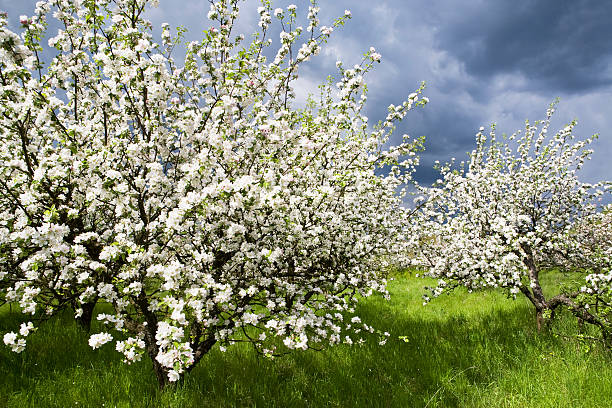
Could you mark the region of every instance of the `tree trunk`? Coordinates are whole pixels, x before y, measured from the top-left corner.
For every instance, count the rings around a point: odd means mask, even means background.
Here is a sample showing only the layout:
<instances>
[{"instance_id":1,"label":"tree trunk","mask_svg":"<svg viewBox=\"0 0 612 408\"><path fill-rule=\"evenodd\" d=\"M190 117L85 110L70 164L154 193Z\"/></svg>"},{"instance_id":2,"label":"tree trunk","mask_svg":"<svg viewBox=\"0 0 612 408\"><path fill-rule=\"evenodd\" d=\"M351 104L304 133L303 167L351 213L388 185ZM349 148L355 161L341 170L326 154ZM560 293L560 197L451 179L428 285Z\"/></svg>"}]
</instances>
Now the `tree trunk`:
<instances>
[{"instance_id":1,"label":"tree trunk","mask_svg":"<svg viewBox=\"0 0 612 408\"><path fill-rule=\"evenodd\" d=\"M91 301L93 302L89 302L79 305L82 310L82 314L75 319L78 325L83 329L89 332L91 327L91 322L93 318L94 309L96 305L96 301Z\"/></svg>"},{"instance_id":2,"label":"tree trunk","mask_svg":"<svg viewBox=\"0 0 612 408\"><path fill-rule=\"evenodd\" d=\"M542 328L544 324L544 319L543 310L539 309L536 309L536 319L537 331L540 332L542 331Z\"/></svg>"},{"instance_id":3,"label":"tree trunk","mask_svg":"<svg viewBox=\"0 0 612 408\"><path fill-rule=\"evenodd\" d=\"M539 333L545 328L549 328L555 316L555 309L548 303L546 303L544 308L536 309L536 319L537 329Z\"/></svg>"},{"instance_id":4,"label":"tree trunk","mask_svg":"<svg viewBox=\"0 0 612 408\"><path fill-rule=\"evenodd\" d=\"M169 383L168 372L169 370L158 362L156 358L159 351L155 338L155 325L152 331L150 327L146 327L144 334L144 339L147 353L152 361L153 369L160 389L164 389Z\"/></svg>"},{"instance_id":5,"label":"tree trunk","mask_svg":"<svg viewBox=\"0 0 612 408\"><path fill-rule=\"evenodd\" d=\"M162 366L155 358L156 357L150 355L153 365L153 369L155 373L158 384L160 390L164 388L169 385L168 369Z\"/></svg>"},{"instance_id":6,"label":"tree trunk","mask_svg":"<svg viewBox=\"0 0 612 408\"><path fill-rule=\"evenodd\" d=\"M156 358L158 354L159 350L156 339L156 334L158 323L157 315L149 310L149 305L145 298L141 297L137 303L146 320L146 324L143 328L145 347L146 351L152 362L154 372L160 389L163 389L170 384L168 376L169 369L161 365Z\"/></svg>"},{"instance_id":7,"label":"tree trunk","mask_svg":"<svg viewBox=\"0 0 612 408\"><path fill-rule=\"evenodd\" d=\"M523 247L524 252L528 255L523 259L523 264L527 267L530 284L530 289L523 286L521 288L522 293L524 293L534 306L536 310L536 323L537 331L541 332L544 326L550 322L552 310L543 293L539 280L539 272L530 248L526 247ZM549 317L545 315L549 313Z\"/></svg>"}]
</instances>

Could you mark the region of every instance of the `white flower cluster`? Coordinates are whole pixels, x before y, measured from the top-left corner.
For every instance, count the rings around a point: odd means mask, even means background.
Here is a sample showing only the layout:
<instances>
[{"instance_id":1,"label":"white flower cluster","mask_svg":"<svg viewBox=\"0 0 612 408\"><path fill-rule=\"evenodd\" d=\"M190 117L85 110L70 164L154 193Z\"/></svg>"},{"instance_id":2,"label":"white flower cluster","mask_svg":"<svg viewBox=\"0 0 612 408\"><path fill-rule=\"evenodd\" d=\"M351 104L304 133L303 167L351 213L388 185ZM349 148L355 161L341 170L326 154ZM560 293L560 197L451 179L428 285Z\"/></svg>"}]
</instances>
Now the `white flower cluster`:
<instances>
[{"instance_id":1,"label":"white flower cluster","mask_svg":"<svg viewBox=\"0 0 612 408\"><path fill-rule=\"evenodd\" d=\"M579 301L584 307L589 309L590 314L595 315L605 327L612 332L612 209L612 205L608 205L603 211L592 215L579 221L571 233L580 244L582 251L568 260L562 259L569 263L576 263L576 259L585 266L585 271L590 272L585 278L584 285L580 287Z\"/></svg>"},{"instance_id":2,"label":"white flower cluster","mask_svg":"<svg viewBox=\"0 0 612 408\"><path fill-rule=\"evenodd\" d=\"M603 270L608 269L612 266L612 204L609 204L601 211L579 219L574 225L570 231L572 239L567 242L567 248L559 255L558 259L559 263L565 263L570 268L575 264L579 264L586 268L599 273Z\"/></svg>"},{"instance_id":3,"label":"white flower cluster","mask_svg":"<svg viewBox=\"0 0 612 408\"><path fill-rule=\"evenodd\" d=\"M125 356L124 362L130 364L134 362L140 361L144 352L145 344L143 340L138 338L134 338L130 337L124 341L116 341L116 350L121 353Z\"/></svg>"},{"instance_id":4,"label":"white flower cluster","mask_svg":"<svg viewBox=\"0 0 612 408\"><path fill-rule=\"evenodd\" d=\"M155 359L164 367L168 369L168 377L171 382L178 380L183 372L185 367L189 367L194 362L193 351L189 343L180 342L184 339L184 330L179 327L173 326L165 322L159 322L156 332L156 343L159 347L159 351Z\"/></svg>"},{"instance_id":5,"label":"white flower cluster","mask_svg":"<svg viewBox=\"0 0 612 408\"><path fill-rule=\"evenodd\" d=\"M25 338L29 335L31 331L35 330L32 322L21 323L20 329L18 333L11 332L4 334L3 338L4 344L11 348L12 352L20 353L25 350L26 344L26 340Z\"/></svg>"},{"instance_id":6,"label":"white flower cluster","mask_svg":"<svg viewBox=\"0 0 612 408\"><path fill-rule=\"evenodd\" d=\"M610 295L612 284L612 271L607 271L606 273L602 273L590 274L585 277L586 285L580 288L582 292L590 295L595 294L606 294Z\"/></svg>"},{"instance_id":7,"label":"white flower cluster","mask_svg":"<svg viewBox=\"0 0 612 408\"><path fill-rule=\"evenodd\" d=\"M151 23L131 11L143 9L147 0L97 1L95 9L67 0L48 0L27 23L24 43L1 23L0 100L4 110L0 123L0 297L20 304L25 313L56 313L59 304L75 307L77 317L87 325L97 301L110 304L114 312L98 317L110 330L128 334L127 341L102 332L89 337L93 349L112 341L128 363L147 352L161 381L176 380L218 342L224 347L238 340L251 340L264 355L274 355L276 337L292 350L345 342L375 330L362 323L348 322L358 297L386 291L380 272L403 247L408 214L397 191L410 182L420 142L407 139L399 146L387 147L393 127L411 108L427 103L420 89L391 111L384 122L371 128L362 112L366 98L363 78L380 57L373 51L351 70L341 70L340 96L326 83L319 98L303 109L292 108L293 86L300 64L319 52L330 33L351 16L347 13L315 35L313 29L319 26L317 6L308 8L310 37L300 46L301 27L295 27L296 6L273 10L269 4L258 10L262 32L244 47L244 36L231 34L238 14L238 0L212 2L208 16L215 21L202 40L187 44L185 61L177 62L170 54L182 34L172 35L169 25L163 25L160 44L154 39ZM37 59L46 15L61 19L66 28L48 41L56 55L46 63ZM274 61L267 62L269 41L264 39L273 15L283 21L282 41ZM21 347L19 338L9 334L4 343Z\"/></svg>"},{"instance_id":8,"label":"white flower cluster","mask_svg":"<svg viewBox=\"0 0 612 408\"><path fill-rule=\"evenodd\" d=\"M107 343L111 341L113 337L110 333L102 332L104 333L99 333L91 335L88 342L90 346L94 349L96 349Z\"/></svg>"}]
</instances>

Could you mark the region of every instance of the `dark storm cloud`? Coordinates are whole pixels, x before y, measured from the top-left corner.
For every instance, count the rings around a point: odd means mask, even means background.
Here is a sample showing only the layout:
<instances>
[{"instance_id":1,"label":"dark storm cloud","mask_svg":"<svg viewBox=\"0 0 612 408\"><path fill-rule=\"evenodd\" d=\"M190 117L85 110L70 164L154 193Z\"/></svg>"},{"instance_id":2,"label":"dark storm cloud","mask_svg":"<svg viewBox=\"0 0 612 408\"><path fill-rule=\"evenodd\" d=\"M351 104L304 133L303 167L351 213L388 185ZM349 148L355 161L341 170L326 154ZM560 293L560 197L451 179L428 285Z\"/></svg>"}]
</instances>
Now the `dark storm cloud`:
<instances>
[{"instance_id":1,"label":"dark storm cloud","mask_svg":"<svg viewBox=\"0 0 612 408\"><path fill-rule=\"evenodd\" d=\"M372 119L380 119L389 103L397 103L423 79L428 85L424 93L432 99L422 112L409 114L397 134L426 135L426 150L421 156L421 166L416 175L417 180L427 184L439 176L431 167L435 159L446 163L452 156L464 161L475 144L475 134L479 127L497 123L499 133L511 133L523 127L524 119L542 119L546 108L555 98L561 97L558 113L553 121L554 126L562 127L572 119L579 118L577 133L583 136L600 133L592 160L585 168L582 176L590 182L612 177L612 164L603 158L612 154L612 139L609 132L612 124L612 110L609 103L612 93L612 2L581 0L576 1L558 0L519 1L390 0L381 2L355 2L350 6L355 17L339 35L359 39L362 45L374 45L383 53L383 63L372 76L370 104L367 113Z\"/></svg>"},{"instance_id":2,"label":"dark storm cloud","mask_svg":"<svg viewBox=\"0 0 612 408\"><path fill-rule=\"evenodd\" d=\"M471 8L469 13L458 13L441 26L437 39L441 47L465 63L468 73L480 77L486 77L501 73L520 73L528 79L529 84L541 89L546 88L565 93L584 92L612 83L611 55L612 49L612 1L579 0L488 1L477 8Z\"/></svg>"},{"instance_id":3,"label":"dark storm cloud","mask_svg":"<svg viewBox=\"0 0 612 408\"><path fill-rule=\"evenodd\" d=\"M417 181L424 184L430 184L439 178L439 172L433 168L435 161L445 162L455 157L460 161L467 157L467 153L473 149L475 134L479 126L478 119L471 115L461 111L458 107L446 106L433 100L424 109L413 112L406 119L406 123L399 128L414 137L425 136L425 149L420 155L420 164L414 176Z\"/></svg>"}]
</instances>

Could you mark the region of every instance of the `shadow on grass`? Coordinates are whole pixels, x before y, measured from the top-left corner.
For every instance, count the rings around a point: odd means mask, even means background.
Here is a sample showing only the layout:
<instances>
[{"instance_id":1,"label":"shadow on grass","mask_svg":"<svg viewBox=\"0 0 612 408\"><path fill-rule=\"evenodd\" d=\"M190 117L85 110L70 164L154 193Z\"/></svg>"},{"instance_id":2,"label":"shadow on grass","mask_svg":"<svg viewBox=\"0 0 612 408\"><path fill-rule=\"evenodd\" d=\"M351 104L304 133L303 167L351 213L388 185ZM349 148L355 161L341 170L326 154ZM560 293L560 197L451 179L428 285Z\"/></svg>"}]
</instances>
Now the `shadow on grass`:
<instances>
[{"instance_id":1,"label":"shadow on grass","mask_svg":"<svg viewBox=\"0 0 612 408\"><path fill-rule=\"evenodd\" d=\"M186 381L185 388L201 389L203 397L197 401L208 405L265 406L393 406L402 407L433 406L461 406L464 396L454 394L468 392L470 387L489 384L506 371L523 364L530 357L523 352L541 341L525 323L525 315L530 309L521 307L508 311L498 310L478 318L467 319L463 315L437 319L425 319L399 314L381 301L365 304L359 313L365 321L376 321L379 329L393 334L384 347L378 346L376 338L369 338L366 344L359 346L340 346L321 352L300 352L272 361L255 357L248 348L239 347L225 353L214 350Z\"/></svg>"},{"instance_id":2,"label":"shadow on grass","mask_svg":"<svg viewBox=\"0 0 612 408\"><path fill-rule=\"evenodd\" d=\"M113 406L121 400L128 403L131 399L129 390L136 388L145 395L153 395L156 390L155 378L149 362L128 366L122 363L119 354L110 346L97 350L92 350L88 343L89 334L75 324L70 313L64 313L48 321L42 323L36 332L27 337L27 349L19 354L12 353L7 347L0 347L0 390L0 406L92 406ZM4 312L0 316L0 332L15 330L23 319L21 314ZM102 328L96 321L92 328L92 333L100 332ZM109 404L114 398L116 402Z\"/></svg>"},{"instance_id":3,"label":"shadow on grass","mask_svg":"<svg viewBox=\"0 0 612 408\"><path fill-rule=\"evenodd\" d=\"M431 407L476 406L483 393L501 378L540 361L539 356L559 345L560 340L549 334L535 334L532 328L531 311L525 304L506 302L502 307L490 302L480 313L465 313L449 304L438 308L404 308L401 303L372 299L360 305L358 313L364 321L373 323L377 329L391 333L388 343L381 347L374 336L370 336L364 345L350 347L342 345L320 352L298 352L272 361L258 357L247 345L237 345L223 353L215 347L179 386L158 392L149 360L128 366L121 363L119 354L108 345L99 350L91 350L87 343L88 335L81 331L67 314L49 322L29 338L28 351L18 355L10 353L5 346L0 351L0 387L3 391L0 405L13 406L188 406L254 406L269 407L330 406ZM0 329L5 330L15 316L5 313L0 318ZM454 302L463 302L459 296Z\"/></svg>"}]
</instances>

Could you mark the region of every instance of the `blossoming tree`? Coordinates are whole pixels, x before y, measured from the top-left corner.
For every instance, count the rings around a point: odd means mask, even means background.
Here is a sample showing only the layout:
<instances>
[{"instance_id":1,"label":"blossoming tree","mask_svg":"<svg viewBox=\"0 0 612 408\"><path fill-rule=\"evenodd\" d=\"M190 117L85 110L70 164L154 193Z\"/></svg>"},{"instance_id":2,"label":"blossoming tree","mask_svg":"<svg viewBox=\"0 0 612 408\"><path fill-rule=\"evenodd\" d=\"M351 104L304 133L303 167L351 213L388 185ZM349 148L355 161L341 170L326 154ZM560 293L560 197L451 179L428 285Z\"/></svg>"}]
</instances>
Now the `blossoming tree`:
<instances>
[{"instance_id":1,"label":"blossoming tree","mask_svg":"<svg viewBox=\"0 0 612 408\"><path fill-rule=\"evenodd\" d=\"M578 243L579 249L569 248L560 253L558 257L559 264L565 262L568 269L577 265L594 272L599 273L612 266L612 204L608 204L603 210L576 221L571 231L572 239L568 241L567 246Z\"/></svg>"},{"instance_id":2,"label":"blossoming tree","mask_svg":"<svg viewBox=\"0 0 612 408\"><path fill-rule=\"evenodd\" d=\"M583 266L588 274L580 287L580 293L577 298L580 304L591 313L597 315L606 327L604 334L608 343L612 343L610 335L612 331L612 205L608 205L603 211L579 221L572 232L581 246L578 263ZM570 260L569 264L576 264L576 260Z\"/></svg>"},{"instance_id":3,"label":"blossoming tree","mask_svg":"<svg viewBox=\"0 0 612 408\"><path fill-rule=\"evenodd\" d=\"M482 127L477 135L477 148L471 153L469 162L454 169L452 162L440 167L442 177L433 187L420 189L425 199L419 206L421 222L416 223L421 231L419 263L428 269L427 275L440 279L431 293L436 296L457 286L464 286L471 290L488 287L503 287L512 295L523 293L535 307L538 328L560 307L567 307L580 318L603 329L607 327L603 317L593 313L576 299L581 295L579 290L546 297L540 283L540 274L544 268L559 266L581 268L585 275L593 271L593 259L586 251L586 242L575 229L576 221L595 216L597 209L597 198L602 195L604 183L593 185L580 182L576 175L592 152L586 148L595 137L575 142L572 123L551 137L548 133L551 116L555 110L552 104L544 121L533 124L527 122L524 133L518 132L503 140L497 140L494 127L488 136Z\"/></svg>"},{"instance_id":4,"label":"blossoming tree","mask_svg":"<svg viewBox=\"0 0 612 408\"><path fill-rule=\"evenodd\" d=\"M420 141L405 140L401 145L385 148L396 123L413 107L427 102L417 91L399 106L390 106L386 119L371 129L362 111L366 98L363 77L381 57L371 48L360 64L347 69L339 62L340 82L322 84L318 100L311 99L303 110L293 107L293 84L301 64L317 54L334 29L351 17L348 11L329 26L320 26L316 4L309 6L306 30L299 26L296 6L273 10L267 1L258 10L260 31L249 44L232 32L239 13L238 0L211 1L208 17L214 22L201 41L187 43L185 61L179 65L171 54L179 39L163 24L160 43L154 41L151 23L143 18L147 0L51 0L39 2L34 16L21 18L25 33L19 36L9 31L2 19L0 163L0 274L3 296L35 319L72 303L78 309L102 301L113 306L113 312L96 316L109 330L89 337L94 349L112 340L128 364L149 355L161 387L189 370L218 342L223 348L237 341L250 341L260 353L270 356L282 351L358 341L362 333L375 331L353 314L356 298L385 291L385 282L378 272L402 243L401 229L407 218L398 189L410 180ZM46 18L51 13L64 27L47 42L58 51L46 66L40 58ZM20 352L34 324L25 322L20 331L5 334L3 342ZM280 44L274 58L264 57L270 50L272 23L280 26Z\"/></svg>"}]
</instances>

